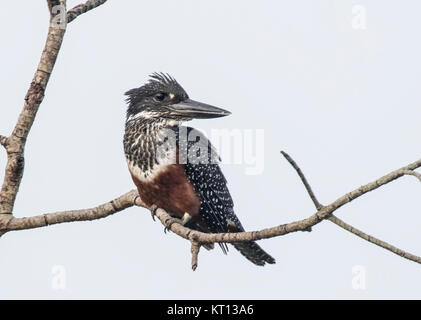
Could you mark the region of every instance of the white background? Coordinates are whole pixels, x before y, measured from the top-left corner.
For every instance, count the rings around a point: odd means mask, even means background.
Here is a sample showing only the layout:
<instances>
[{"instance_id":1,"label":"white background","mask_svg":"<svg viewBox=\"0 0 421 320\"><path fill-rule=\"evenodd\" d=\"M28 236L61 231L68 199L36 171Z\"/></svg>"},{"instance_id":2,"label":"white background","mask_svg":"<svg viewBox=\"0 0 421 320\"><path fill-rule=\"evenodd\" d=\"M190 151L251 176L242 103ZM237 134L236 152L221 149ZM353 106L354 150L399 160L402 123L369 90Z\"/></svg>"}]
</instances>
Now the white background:
<instances>
[{"instance_id":1,"label":"white background","mask_svg":"<svg viewBox=\"0 0 421 320\"><path fill-rule=\"evenodd\" d=\"M322 203L327 204L349 191L420 158L420 94L421 48L419 40L421 2L417 1L297 1L195 0L123 1L109 0L106 4L80 17L69 25L57 63L27 144L25 173L14 213L18 217L63 210L92 207L112 199L133 188L122 150L125 114L124 91L143 84L152 71L164 71L174 76L194 99L232 110L230 117L206 121L194 121L189 124L208 130L212 128L265 129L264 173L256 176L245 175L246 165L223 165L236 210L246 229L254 230L304 218L314 213L314 208L295 172L279 154L280 150L288 151L302 167ZM327 221L315 227L312 233L298 233L259 242L276 259L278 264L262 268L252 265L233 249L225 257L220 250L201 251L198 270L191 272L189 243L173 234L165 235L161 224L152 221L148 210L131 208L101 221L65 224L41 229L9 233L0 239L0 298L101 298L182 299L269 298L420 298L421 266L401 258L356 237ZM40 57L48 26L48 12L45 1L0 2L0 93L0 134L10 134L23 104L23 99ZM411 252L421 254L421 184L413 177L405 177L358 199L336 212L339 217L369 233ZM352 29L352 7L362 3L368 12L366 30ZM354 290L352 268L361 265L365 271L365 290ZM66 276L65 289L53 288L58 266L63 266ZM0 150L0 168L5 166L5 152ZM70 8L79 1L69 1Z\"/></svg>"}]
</instances>

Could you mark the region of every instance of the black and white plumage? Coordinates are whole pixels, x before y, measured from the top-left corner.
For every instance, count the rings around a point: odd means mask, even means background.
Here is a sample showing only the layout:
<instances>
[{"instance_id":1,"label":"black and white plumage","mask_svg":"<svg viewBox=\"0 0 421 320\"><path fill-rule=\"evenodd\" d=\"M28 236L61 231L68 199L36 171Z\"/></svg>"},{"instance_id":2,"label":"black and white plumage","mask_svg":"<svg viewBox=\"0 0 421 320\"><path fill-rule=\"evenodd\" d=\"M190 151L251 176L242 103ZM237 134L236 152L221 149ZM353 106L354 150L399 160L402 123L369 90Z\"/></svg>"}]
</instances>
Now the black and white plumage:
<instances>
[{"instance_id":1,"label":"black and white plumage","mask_svg":"<svg viewBox=\"0 0 421 320\"><path fill-rule=\"evenodd\" d=\"M190 100L186 92L172 77L162 74L153 74L150 82L139 88L127 91L129 107L128 107L124 140L125 153L131 175L144 202L149 205L155 204L174 216L185 219L186 215L191 219L186 220L186 226L203 232L220 233L245 231L233 209L234 205L227 186L227 182L219 166L219 158L211 144L205 136L193 128L181 126L181 122L197 118L211 118L228 115L225 110ZM275 260L254 242L239 242L232 245L254 264L275 263ZM228 249L226 244L219 244L225 254Z\"/></svg>"},{"instance_id":2,"label":"black and white plumage","mask_svg":"<svg viewBox=\"0 0 421 320\"><path fill-rule=\"evenodd\" d=\"M237 232L241 232L245 231L234 211L234 204L227 186L227 181L222 172L218 163L220 159L216 155L211 143L203 134L198 134L203 145L208 145L207 152L208 164L198 164L186 163L184 167L187 177L194 187L200 199L201 205L199 214L208 227L210 232L214 233ZM265 263L275 263L275 260L263 250L254 242L239 242L232 245L249 260L258 265L264 265ZM188 141L188 147L187 154L190 154L190 149L195 142ZM222 244L221 247L225 254L228 250L227 245ZM198 131L190 127L187 127L188 136L191 131Z\"/></svg>"}]
</instances>

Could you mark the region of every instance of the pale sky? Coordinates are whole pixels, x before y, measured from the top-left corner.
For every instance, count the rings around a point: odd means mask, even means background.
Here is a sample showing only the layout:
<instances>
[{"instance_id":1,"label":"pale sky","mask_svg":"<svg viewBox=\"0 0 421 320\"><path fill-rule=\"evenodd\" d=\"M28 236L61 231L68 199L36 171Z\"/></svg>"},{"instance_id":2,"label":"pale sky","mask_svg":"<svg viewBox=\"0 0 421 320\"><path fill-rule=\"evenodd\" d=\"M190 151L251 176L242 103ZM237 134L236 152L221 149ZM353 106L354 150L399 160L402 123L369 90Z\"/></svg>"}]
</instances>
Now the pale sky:
<instances>
[{"instance_id":1,"label":"pale sky","mask_svg":"<svg viewBox=\"0 0 421 320\"><path fill-rule=\"evenodd\" d=\"M123 1L109 0L106 4L80 17L70 24L43 102L27 142L25 174L15 207L15 216L20 217L64 210L92 207L110 200L134 188L124 158L122 143L126 107L123 92L142 85L153 71L168 72L178 80L192 98L230 110L232 116L210 120L196 120L188 123L207 132L217 129L237 129L241 132L264 130L264 150L257 153L263 158L264 170L255 175L247 175L248 163L223 165L238 216L247 230L258 230L311 216L315 210L296 174L279 152L284 149L299 163L323 204L328 204L347 192L420 158L421 114L419 19L421 2L413 0L399 2L385 0L355 1L272 1L231 0L197 1L191 0ZM30 298L229 299L349 298L354 299L394 298L420 298L421 266L368 243L326 221L314 227L312 233L298 233L258 242L278 263L261 268L253 265L232 248L226 257L219 249L200 252L198 270L191 271L189 243L173 234L164 234L162 224L152 221L149 211L142 208L132 208L98 221L64 224L33 230L9 233L0 239L0 298ZM10 134L23 104L24 96L37 66L47 33L48 13L45 1L0 2L0 87L1 93L0 134ZM421 255L420 183L413 177L405 177L358 199L337 211L336 215L347 222L404 250ZM5 168L5 152L0 149L0 168ZM366 20L355 20L364 11ZM70 8L80 1L69 1Z\"/></svg>"}]
</instances>

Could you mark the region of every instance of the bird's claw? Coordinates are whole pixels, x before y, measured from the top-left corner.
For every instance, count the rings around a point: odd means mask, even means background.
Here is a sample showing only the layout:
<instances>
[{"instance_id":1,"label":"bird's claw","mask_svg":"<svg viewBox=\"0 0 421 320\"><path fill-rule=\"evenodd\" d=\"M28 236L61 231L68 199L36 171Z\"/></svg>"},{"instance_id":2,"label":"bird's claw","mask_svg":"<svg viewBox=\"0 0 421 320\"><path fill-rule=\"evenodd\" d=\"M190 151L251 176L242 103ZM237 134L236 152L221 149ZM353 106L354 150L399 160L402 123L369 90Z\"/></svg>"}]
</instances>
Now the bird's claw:
<instances>
[{"instance_id":1,"label":"bird's claw","mask_svg":"<svg viewBox=\"0 0 421 320\"><path fill-rule=\"evenodd\" d=\"M172 224L176 222L184 226L192 219L191 215L187 213L185 213L181 219L176 218L172 218L170 221L168 226L164 228L164 233L168 232L166 231L170 232L170 228Z\"/></svg>"},{"instance_id":2,"label":"bird's claw","mask_svg":"<svg viewBox=\"0 0 421 320\"><path fill-rule=\"evenodd\" d=\"M155 220L156 210L159 208L154 204L150 207L151 215L152 218L154 222Z\"/></svg>"},{"instance_id":3,"label":"bird's claw","mask_svg":"<svg viewBox=\"0 0 421 320\"><path fill-rule=\"evenodd\" d=\"M172 218L168 221L167 226L164 227L164 231L165 235L166 233L171 231L170 229L173 223L180 223L180 219L174 218Z\"/></svg>"}]
</instances>

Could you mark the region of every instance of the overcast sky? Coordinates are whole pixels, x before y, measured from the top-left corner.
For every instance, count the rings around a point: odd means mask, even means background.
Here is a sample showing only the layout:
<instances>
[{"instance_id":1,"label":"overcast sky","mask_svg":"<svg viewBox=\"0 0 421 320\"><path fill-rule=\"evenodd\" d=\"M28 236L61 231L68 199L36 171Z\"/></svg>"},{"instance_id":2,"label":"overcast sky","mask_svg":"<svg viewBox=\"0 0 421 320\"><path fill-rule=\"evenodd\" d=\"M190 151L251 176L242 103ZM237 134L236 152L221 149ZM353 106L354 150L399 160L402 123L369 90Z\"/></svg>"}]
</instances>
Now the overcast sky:
<instances>
[{"instance_id":1,"label":"overcast sky","mask_svg":"<svg viewBox=\"0 0 421 320\"><path fill-rule=\"evenodd\" d=\"M235 211L247 230L258 230L310 216L315 210L295 172L280 155L280 149L289 152L304 170L321 202L327 204L357 187L420 158L421 114L419 16L420 1L339 1L329 0L309 1L193 0L123 1L109 0L106 4L80 17L70 24L44 99L27 143L25 173L15 207L15 215L19 217L63 210L93 207L133 189L122 149L126 104L122 93L144 83L151 72L164 71L175 77L192 98L230 110L232 116L211 120L194 121L188 124L209 132L216 129L238 129L244 136L247 129L255 137L263 129L264 151L257 151L259 143L251 142L251 148L265 164L258 174L250 175L246 169L254 166L244 156L240 164L224 164L223 168L235 203ZM64 224L40 229L10 233L0 239L0 298L54 298L220 299L347 298L421 298L421 266L368 243L326 221L314 227L312 233L298 233L258 242L278 263L261 268L250 263L232 248L226 257L219 249L200 252L198 270L191 272L189 243L173 234L164 234L162 224L152 221L149 211L142 208L131 208L100 221ZM23 104L23 99L39 60L48 27L48 12L45 1L0 2L0 87L1 93L0 134L10 134ZM413 177L406 177L366 195L338 210L336 214L348 223L414 254L421 254L421 184ZM0 167L4 168L6 156L0 149ZM80 1L69 1L70 8Z\"/></svg>"}]
</instances>

